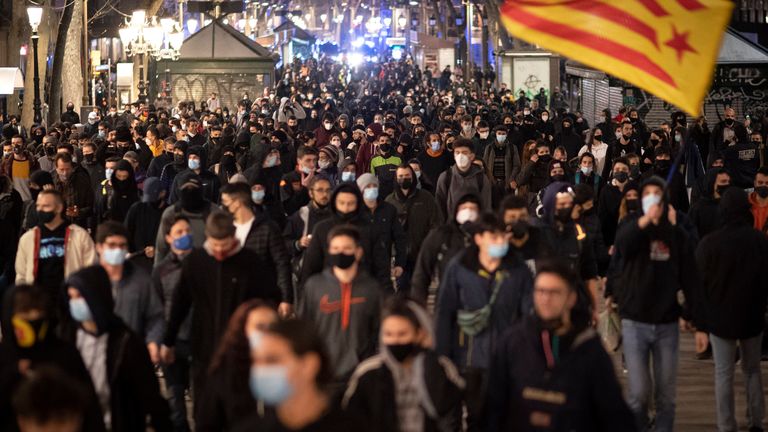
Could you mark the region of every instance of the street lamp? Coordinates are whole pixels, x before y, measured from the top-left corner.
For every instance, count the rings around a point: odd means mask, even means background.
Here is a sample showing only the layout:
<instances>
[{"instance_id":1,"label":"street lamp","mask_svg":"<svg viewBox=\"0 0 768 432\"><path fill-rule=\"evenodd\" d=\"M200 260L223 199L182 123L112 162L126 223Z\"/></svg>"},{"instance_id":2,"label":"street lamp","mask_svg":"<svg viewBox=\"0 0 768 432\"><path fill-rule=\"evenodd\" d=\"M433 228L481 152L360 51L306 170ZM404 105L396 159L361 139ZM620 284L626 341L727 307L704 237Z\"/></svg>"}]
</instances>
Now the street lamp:
<instances>
[{"instance_id":1,"label":"street lamp","mask_svg":"<svg viewBox=\"0 0 768 432\"><path fill-rule=\"evenodd\" d=\"M39 39L38 30L42 18L43 8L36 6L29 6L27 9L29 23L32 29L32 34L33 52L34 56L33 63L34 76L33 81L34 86L33 119L34 123L39 124L42 122L41 107L40 91L39 87L40 81L38 59L38 43Z\"/></svg>"}]
</instances>

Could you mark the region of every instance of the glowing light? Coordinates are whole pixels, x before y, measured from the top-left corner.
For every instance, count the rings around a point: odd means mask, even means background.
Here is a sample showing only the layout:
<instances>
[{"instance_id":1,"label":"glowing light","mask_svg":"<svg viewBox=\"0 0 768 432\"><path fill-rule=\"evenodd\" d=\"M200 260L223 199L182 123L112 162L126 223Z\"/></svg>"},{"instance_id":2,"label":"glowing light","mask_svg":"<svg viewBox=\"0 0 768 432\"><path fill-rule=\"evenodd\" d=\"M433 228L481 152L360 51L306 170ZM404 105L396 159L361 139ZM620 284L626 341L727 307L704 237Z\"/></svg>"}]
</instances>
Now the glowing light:
<instances>
[{"instance_id":1,"label":"glowing light","mask_svg":"<svg viewBox=\"0 0 768 432\"><path fill-rule=\"evenodd\" d=\"M358 48L362 47L365 42L365 39L363 38L359 38L351 42L353 47Z\"/></svg>"},{"instance_id":2,"label":"glowing light","mask_svg":"<svg viewBox=\"0 0 768 432\"><path fill-rule=\"evenodd\" d=\"M198 28L199 22L196 20L189 20L187 23L187 28L190 34L192 34L196 32Z\"/></svg>"},{"instance_id":3,"label":"glowing light","mask_svg":"<svg viewBox=\"0 0 768 432\"><path fill-rule=\"evenodd\" d=\"M349 66L355 68L359 66L363 63L364 59L363 55L360 53L355 53L357 52L349 54L349 55L347 59L347 64L348 62Z\"/></svg>"}]
</instances>

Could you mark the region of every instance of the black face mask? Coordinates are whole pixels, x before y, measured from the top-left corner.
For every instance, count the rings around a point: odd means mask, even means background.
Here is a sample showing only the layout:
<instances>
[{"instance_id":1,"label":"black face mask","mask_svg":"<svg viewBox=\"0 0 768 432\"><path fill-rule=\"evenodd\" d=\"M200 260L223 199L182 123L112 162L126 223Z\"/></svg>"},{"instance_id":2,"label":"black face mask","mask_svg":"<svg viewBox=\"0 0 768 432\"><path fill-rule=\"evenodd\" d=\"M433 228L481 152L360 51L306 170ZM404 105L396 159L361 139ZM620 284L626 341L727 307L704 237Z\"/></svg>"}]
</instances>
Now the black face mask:
<instances>
[{"instance_id":1,"label":"black face mask","mask_svg":"<svg viewBox=\"0 0 768 432\"><path fill-rule=\"evenodd\" d=\"M386 346L389 351L395 359L397 361L401 363L405 361L406 359L419 353L421 347L414 343L410 343L406 344L387 344Z\"/></svg>"},{"instance_id":2,"label":"black face mask","mask_svg":"<svg viewBox=\"0 0 768 432\"><path fill-rule=\"evenodd\" d=\"M636 179L639 177L640 173L640 167L637 165L631 165L630 168L630 177L634 178L632 179Z\"/></svg>"},{"instance_id":3,"label":"black face mask","mask_svg":"<svg viewBox=\"0 0 768 432\"><path fill-rule=\"evenodd\" d=\"M546 155L539 156L538 160L541 161L542 164L550 164L548 163L552 160L552 156L548 154Z\"/></svg>"},{"instance_id":4,"label":"black face mask","mask_svg":"<svg viewBox=\"0 0 768 432\"><path fill-rule=\"evenodd\" d=\"M174 160L174 164L181 166L183 166L185 163L186 159L184 155L174 154L176 153L173 154Z\"/></svg>"},{"instance_id":5,"label":"black face mask","mask_svg":"<svg viewBox=\"0 0 768 432\"><path fill-rule=\"evenodd\" d=\"M631 135L622 135L622 136L625 141L629 141L631 137Z\"/></svg>"},{"instance_id":6,"label":"black face mask","mask_svg":"<svg viewBox=\"0 0 768 432\"><path fill-rule=\"evenodd\" d=\"M731 185L716 185L715 188L716 192L722 197L725 192L730 186Z\"/></svg>"},{"instance_id":7,"label":"black face mask","mask_svg":"<svg viewBox=\"0 0 768 432\"><path fill-rule=\"evenodd\" d=\"M45 148L45 152L47 156L51 156L55 155L56 151L56 148L52 146L46 146Z\"/></svg>"},{"instance_id":8,"label":"black face mask","mask_svg":"<svg viewBox=\"0 0 768 432\"><path fill-rule=\"evenodd\" d=\"M413 180L410 178L405 178L400 180L399 179L398 183L401 188L405 190L410 190L413 184Z\"/></svg>"},{"instance_id":9,"label":"black face mask","mask_svg":"<svg viewBox=\"0 0 768 432\"><path fill-rule=\"evenodd\" d=\"M725 119L725 124L730 127L731 126L735 123L734 119L733 119L727 118L729 119Z\"/></svg>"},{"instance_id":10,"label":"black face mask","mask_svg":"<svg viewBox=\"0 0 768 432\"><path fill-rule=\"evenodd\" d=\"M84 160L86 164L93 164L95 155L92 153L90 154L85 154L84 156Z\"/></svg>"},{"instance_id":11,"label":"black face mask","mask_svg":"<svg viewBox=\"0 0 768 432\"><path fill-rule=\"evenodd\" d=\"M603 138L603 136L601 135L596 135L592 137L595 138L593 139L599 142L602 142Z\"/></svg>"},{"instance_id":12,"label":"black face mask","mask_svg":"<svg viewBox=\"0 0 768 432\"><path fill-rule=\"evenodd\" d=\"M337 267L341 269L347 269L351 267L355 263L356 259L354 254L349 255L342 253L335 254L329 254L328 257L329 264L333 267Z\"/></svg>"},{"instance_id":13,"label":"black face mask","mask_svg":"<svg viewBox=\"0 0 768 432\"><path fill-rule=\"evenodd\" d=\"M343 221L347 222L353 219L357 213L357 211L352 211L347 213L337 212L339 218Z\"/></svg>"},{"instance_id":14,"label":"black face mask","mask_svg":"<svg viewBox=\"0 0 768 432\"><path fill-rule=\"evenodd\" d=\"M625 171L622 171L614 173L614 179L621 183L623 183L627 181L629 177L628 173L624 172Z\"/></svg>"},{"instance_id":15,"label":"black face mask","mask_svg":"<svg viewBox=\"0 0 768 432\"><path fill-rule=\"evenodd\" d=\"M661 140L655 139L650 139L650 144L654 147L658 145L660 141Z\"/></svg>"},{"instance_id":16,"label":"black face mask","mask_svg":"<svg viewBox=\"0 0 768 432\"><path fill-rule=\"evenodd\" d=\"M764 199L768 197L768 186L759 186L755 188L755 191L759 197Z\"/></svg>"},{"instance_id":17,"label":"black face mask","mask_svg":"<svg viewBox=\"0 0 768 432\"><path fill-rule=\"evenodd\" d=\"M565 176L563 175L554 175L556 176L551 176L551 181L554 182L560 182L565 181Z\"/></svg>"},{"instance_id":18,"label":"black face mask","mask_svg":"<svg viewBox=\"0 0 768 432\"><path fill-rule=\"evenodd\" d=\"M509 226L509 230L510 230L514 239L520 239L524 238L527 233L529 229L529 225L527 221L523 220L519 220Z\"/></svg>"},{"instance_id":19,"label":"black face mask","mask_svg":"<svg viewBox=\"0 0 768 432\"><path fill-rule=\"evenodd\" d=\"M21 146L16 146L13 148L13 152L16 154L21 154L23 151Z\"/></svg>"},{"instance_id":20,"label":"black face mask","mask_svg":"<svg viewBox=\"0 0 768 432\"><path fill-rule=\"evenodd\" d=\"M570 221L571 220L572 208L568 207L570 208L565 208L557 209L554 216L556 220L562 223L566 223Z\"/></svg>"},{"instance_id":21,"label":"black face mask","mask_svg":"<svg viewBox=\"0 0 768 432\"><path fill-rule=\"evenodd\" d=\"M639 199L627 199L626 201L625 199L626 207L627 211L632 212L639 210Z\"/></svg>"},{"instance_id":22,"label":"black face mask","mask_svg":"<svg viewBox=\"0 0 768 432\"><path fill-rule=\"evenodd\" d=\"M754 140L750 142L755 146L759 147L762 143L760 141Z\"/></svg>"},{"instance_id":23,"label":"black face mask","mask_svg":"<svg viewBox=\"0 0 768 432\"><path fill-rule=\"evenodd\" d=\"M221 166L225 168L226 170L231 171L235 169L236 168L236 164L235 157L231 155L223 155L221 159Z\"/></svg>"},{"instance_id":24,"label":"black face mask","mask_svg":"<svg viewBox=\"0 0 768 432\"><path fill-rule=\"evenodd\" d=\"M388 155L391 150L391 146L388 144L381 144L379 147L380 151L383 155Z\"/></svg>"},{"instance_id":25,"label":"black face mask","mask_svg":"<svg viewBox=\"0 0 768 432\"><path fill-rule=\"evenodd\" d=\"M667 160L656 160L655 163L655 167L658 172L667 173L669 170L671 166L671 161Z\"/></svg>"},{"instance_id":26,"label":"black face mask","mask_svg":"<svg viewBox=\"0 0 768 432\"><path fill-rule=\"evenodd\" d=\"M37 214L39 224L43 225L49 223L55 219L56 213L53 211L38 211Z\"/></svg>"}]
</instances>

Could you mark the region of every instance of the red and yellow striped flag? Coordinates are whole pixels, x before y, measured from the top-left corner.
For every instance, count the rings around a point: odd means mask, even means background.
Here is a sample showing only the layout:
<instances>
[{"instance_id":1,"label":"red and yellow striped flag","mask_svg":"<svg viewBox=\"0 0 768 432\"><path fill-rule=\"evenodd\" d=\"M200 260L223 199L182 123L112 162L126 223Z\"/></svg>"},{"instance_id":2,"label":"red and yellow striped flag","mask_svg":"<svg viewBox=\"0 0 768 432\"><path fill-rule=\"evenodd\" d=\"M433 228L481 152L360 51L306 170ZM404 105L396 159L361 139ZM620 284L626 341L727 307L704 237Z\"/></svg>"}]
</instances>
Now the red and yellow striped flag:
<instances>
[{"instance_id":1,"label":"red and yellow striped flag","mask_svg":"<svg viewBox=\"0 0 768 432\"><path fill-rule=\"evenodd\" d=\"M694 115L700 114L702 102L710 86L723 32L731 18L732 2L727 0L628 0L614 1L592 0L507 0L500 8L503 24L512 35L612 75L646 90Z\"/></svg>"}]
</instances>

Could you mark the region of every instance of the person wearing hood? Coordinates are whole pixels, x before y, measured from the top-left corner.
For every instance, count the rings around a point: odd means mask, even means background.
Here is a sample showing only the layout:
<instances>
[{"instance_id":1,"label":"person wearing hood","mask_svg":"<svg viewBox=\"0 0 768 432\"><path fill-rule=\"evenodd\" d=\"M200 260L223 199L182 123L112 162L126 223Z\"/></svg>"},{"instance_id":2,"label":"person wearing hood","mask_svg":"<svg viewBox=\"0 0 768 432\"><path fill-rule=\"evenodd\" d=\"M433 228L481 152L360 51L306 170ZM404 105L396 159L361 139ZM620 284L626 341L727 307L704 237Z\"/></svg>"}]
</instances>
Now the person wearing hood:
<instances>
[{"instance_id":1,"label":"person wearing hood","mask_svg":"<svg viewBox=\"0 0 768 432\"><path fill-rule=\"evenodd\" d=\"M597 214L595 203L595 194L594 190L591 186L584 184L574 186L573 191L574 196L572 217L577 225L579 225L586 233L593 247L594 255L597 265L598 275L603 276L608 265L610 257L602 236L602 232Z\"/></svg>"},{"instance_id":2,"label":"person wearing hood","mask_svg":"<svg viewBox=\"0 0 768 432\"><path fill-rule=\"evenodd\" d=\"M357 177L357 170L356 163L354 158L346 158L340 161L338 169L338 183L347 182L355 182Z\"/></svg>"},{"instance_id":3,"label":"person wearing hood","mask_svg":"<svg viewBox=\"0 0 768 432\"><path fill-rule=\"evenodd\" d=\"M684 212L688 212L689 208L689 201L684 177L676 167L674 172L671 176L671 181L668 186L669 203L677 210ZM645 171L641 177L641 181L649 178L652 176L657 176L663 179L667 179L673 166L672 155L671 150L665 146L661 146L656 148L654 152L655 158L653 169Z\"/></svg>"},{"instance_id":4,"label":"person wearing hood","mask_svg":"<svg viewBox=\"0 0 768 432\"><path fill-rule=\"evenodd\" d=\"M253 299L241 304L232 315L221 343L217 349L208 372L209 384L205 392L199 396L200 402L195 417L195 432L208 432L231 431L235 424L255 411L264 411L263 403L256 400L249 388L249 381L251 366L251 353L260 346L265 331L279 320L278 314L273 307L257 299Z\"/></svg>"},{"instance_id":5,"label":"person wearing hood","mask_svg":"<svg viewBox=\"0 0 768 432\"><path fill-rule=\"evenodd\" d=\"M374 249L376 243L370 223L363 215L363 197L356 183L341 183L334 189L330 199L331 211L330 217L316 223L311 233L311 238L305 252L297 289L299 303L301 302L306 282L312 275L322 272L330 262L330 258L327 253L328 247L328 234L336 225L352 225L358 228L361 238L360 242L364 251L363 258L363 267L373 276L377 269L383 273L388 273L391 265L382 254L380 248Z\"/></svg>"},{"instance_id":6,"label":"person wearing hood","mask_svg":"<svg viewBox=\"0 0 768 432\"><path fill-rule=\"evenodd\" d=\"M615 247L623 262L615 281L614 296L622 322L622 338L628 378L628 403L635 416L638 430L647 430L649 406L656 406L655 431L672 431L675 418L675 398L679 345L679 318L690 319L690 303L694 296L694 291L700 284L700 274L696 265L693 242L687 231L679 224L676 209L669 204L665 180L654 176L643 182L640 191L643 212L623 224L616 236ZM651 358L653 363L654 400L651 400L650 363ZM677 298L681 290L689 303L681 306Z\"/></svg>"},{"instance_id":7,"label":"person wearing hood","mask_svg":"<svg viewBox=\"0 0 768 432\"><path fill-rule=\"evenodd\" d=\"M281 234L278 224L270 219L267 213L260 209L254 208L251 191L247 184L237 183L225 185L222 189L222 208L233 216L237 239L242 246L255 252L266 273L262 277L262 288L269 290L277 290L281 291L282 301L277 309L282 317L288 317L292 313L294 301L294 294L291 275L290 258Z\"/></svg>"},{"instance_id":8,"label":"person wearing hood","mask_svg":"<svg viewBox=\"0 0 768 432\"><path fill-rule=\"evenodd\" d=\"M97 196L95 217L97 225L105 221L114 221L123 222L131 206L135 203L139 201L139 193L134 174L133 168L129 161L121 159L116 161L115 166L110 176L101 187Z\"/></svg>"},{"instance_id":9,"label":"person wearing hood","mask_svg":"<svg viewBox=\"0 0 768 432\"><path fill-rule=\"evenodd\" d=\"M434 336L431 319L426 311L414 301L393 297L386 302L383 308L379 341L379 353L362 362L356 369L350 380L343 398L342 405L345 410L368 420L373 432L408 431L459 430L461 422L460 416L461 396L465 384L458 371L448 358L436 354L434 350Z\"/></svg>"},{"instance_id":10,"label":"person wearing hood","mask_svg":"<svg viewBox=\"0 0 768 432\"><path fill-rule=\"evenodd\" d=\"M316 141L315 147L319 149L325 146L330 144L330 139L332 134L338 133L334 126L335 120L333 114L327 111L322 117L322 121L320 125L316 128L314 130Z\"/></svg>"},{"instance_id":11,"label":"person wearing hood","mask_svg":"<svg viewBox=\"0 0 768 432\"><path fill-rule=\"evenodd\" d=\"M131 331L113 311L115 305L111 291L111 283L107 272L100 266L91 266L72 274L64 284L69 313L62 325L64 339L76 346L91 377L107 429L116 432L143 431L147 428L146 417L150 418L150 425L157 431L171 431L168 404L161 394L152 363L142 339Z\"/></svg>"},{"instance_id":12,"label":"person wearing hood","mask_svg":"<svg viewBox=\"0 0 768 432\"><path fill-rule=\"evenodd\" d=\"M61 193L53 189L47 189L39 192L36 203L38 225L23 234L19 241L15 262L16 284L36 284L46 288L55 301L62 280L81 268L93 264L96 260L94 245L89 233L78 225L68 223L63 217L64 203Z\"/></svg>"},{"instance_id":13,"label":"person wearing hood","mask_svg":"<svg viewBox=\"0 0 768 432\"><path fill-rule=\"evenodd\" d=\"M96 249L99 256L99 264L107 271L112 287L112 292L115 302L114 311L133 332L144 338L153 363L159 363L158 349L163 335L165 323L163 319L162 305L156 289L152 285L149 273L126 259L128 254L128 232L122 224L114 221L108 221L98 226L96 233Z\"/></svg>"},{"instance_id":14,"label":"person wearing hood","mask_svg":"<svg viewBox=\"0 0 768 432\"><path fill-rule=\"evenodd\" d=\"M736 121L736 113L735 109L731 107L727 107L723 112L723 120L718 123L714 126L710 135L709 150L709 156L706 164L710 165L714 158L715 153L724 153L729 146L736 144L737 141L746 141L748 137L747 130L743 122Z\"/></svg>"},{"instance_id":15,"label":"person wearing hood","mask_svg":"<svg viewBox=\"0 0 768 432\"><path fill-rule=\"evenodd\" d=\"M282 97L280 100L280 104L278 110L274 113L272 117L276 123L288 123L289 118L293 117L297 120L302 120L306 118L306 113L300 103L288 97Z\"/></svg>"},{"instance_id":16,"label":"person wearing hood","mask_svg":"<svg viewBox=\"0 0 768 432\"><path fill-rule=\"evenodd\" d=\"M575 194L570 184L562 182L554 182L547 187L543 200L543 213L544 225L542 230L553 250L554 255L563 258L570 265L571 269L579 274L582 280L581 286L587 289L579 292L579 300L577 307L582 311L588 311L590 319L596 322L598 313L597 296L597 288L598 266L595 251L594 240L587 229L574 220ZM579 207L584 210L582 202Z\"/></svg>"},{"instance_id":17,"label":"person wearing hood","mask_svg":"<svg viewBox=\"0 0 768 432\"><path fill-rule=\"evenodd\" d=\"M488 145L484 148L482 159L486 167L486 172L489 178L493 179L493 188L492 195L495 208L506 193L517 190L517 178L520 172L521 164L517 148L507 139L508 135L508 131L506 127L500 125L494 128L493 143Z\"/></svg>"},{"instance_id":18,"label":"person wearing hood","mask_svg":"<svg viewBox=\"0 0 768 432\"><path fill-rule=\"evenodd\" d=\"M420 249L431 229L439 224L438 209L432 194L418 187L419 177L411 164L402 164L397 168L396 175L397 187L393 193L386 197L386 202L394 206L397 212L397 218L407 237L407 253L402 275L397 279L398 292L410 292L410 284Z\"/></svg>"},{"instance_id":19,"label":"person wearing hood","mask_svg":"<svg viewBox=\"0 0 768 432\"><path fill-rule=\"evenodd\" d=\"M466 139L457 139L454 143L453 153L456 164L441 174L437 182L435 197L438 205L440 220L445 221L450 220L451 209L455 208L455 203L459 198L468 194L475 194L481 198L481 209L491 209L491 182L485 174L485 170L473 163L475 157L472 142Z\"/></svg>"},{"instance_id":20,"label":"person wearing hood","mask_svg":"<svg viewBox=\"0 0 768 432\"><path fill-rule=\"evenodd\" d=\"M200 179L204 198L213 203L218 203L220 198L219 188L221 184L218 176L207 169L206 154L200 145L194 147L190 147L186 154L187 160L187 169L180 172L175 176L170 191L169 203L175 203L179 198L179 189L180 185L184 184L189 177L193 176Z\"/></svg>"},{"instance_id":21,"label":"person wearing hood","mask_svg":"<svg viewBox=\"0 0 768 432\"><path fill-rule=\"evenodd\" d=\"M384 267L373 266L371 274L378 279L384 289L385 296L392 294L392 277L399 279L403 274L406 258L407 239L399 220L396 208L385 200L379 193L380 184L378 179L371 174L367 173L357 179L357 185L362 194L364 206L361 210L361 215L369 224L372 238L376 239L373 254L379 257ZM392 252L394 248L394 267L390 270L390 265L384 264L392 262Z\"/></svg>"},{"instance_id":22,"label":"person wearing hood","mask_svg":"<svg viewBox=\"0 0 768 432\"><path fill-rule=\"evenodd\" d=\"M287 219L283 232L283 239L285 240L287 249L292 258L293 278L294 286L298 281L303 261L304 253L308 247L311 239L311 234L316 224L329 217L331 213L328 207L332 189L329 179L318 176L311 181L308 188L310 197L310 203L302 207Z\"/></svg>"},{"instance_id":23,"label":"person wearing hood","mask_svg":"<svg viewBox=\"0 0 768 432\"><path fill-rule=\"evenodd\" d=\"M159 155L153 158L149 165L146 173L147 177L161 177L161 175L165 166L173 162L175 153L176 142L173 137L166 137L163 141L163 152Z\"/></svg>"},{"instance_id":24,"label":"person wearing hood","mask_svg":"<svg viewBox=\"0 0 768 432\"><path fill-rule=\"evenodd\" d=\"M55 368L66 374L76 383L83 393L86 410L81 425L83 432L100 431L105 430L100 406L90 376L76 347L60 339L55 331L55 307L50 296L39 286L19 285L6 293L3 317L3 329L6 336L0 344L0 384L5 391L0 396L0 429L11 432L19 430L10 398L16 394L16 390L38 372L47 368Z\"/></svg>"},{"instance_id":25,"label":"person wearing hood","mask_svg":"<svg viewBox=\"0 0 768 432\"><path fill-rule=\"evenodd\" d=\"M371 171L371 160L376 154L376 148L379 143L379 137L383 134L382 125L376 122L369 124L366 128L366 135L363 142L359 146L356 157L357 173L358 176Z\"/></svg>"},{"instance_id":26,"label":"person wearing hood","mask_svg":"<svg viewBox=\"0 0 768 432\"><path fill-rule=\"evenodd\" d=\"M621 157L613 160L610 180L602 189L598 199L598 216L603 234L603 238L607 247L613 246L619 221L619 213L623 197L625 193L626 187L630 182L630 162L625 158Z\"/></svg>"},{"instance_id":27,"label":"person wearing hood","mask_svg":"<svg viewBox=\"0 0 768 432\"><path fill-rule=\"evenodd\" d=\"M719 201L718 210L723 226L702 239L696 250L696 259L703 283L697 286L692 299L695 303L693 321L696 331L695 338L697 351L703 351L710 341L714 360L715 392L718 431L738 431L734 406L733 380L737 346L746 387L747 413L750 430L762 430L765 406L760 364L765 312L768 301L768 292L765 288L765 270L768 266L768 238L762 233L753 229L753 219L747 194L739 188L729 188Z\"/></svg>"},{"instance_id":28,"label":"person wearing hood","mask_svg":"<svg viewBox=\"0 0 768 432\"><path fill-rule=\"evenodd\" d=\"M169 250L163 234L167 230L174 219L178 216L184 216L189 219L194 239L194 248L202 247L205 236L205 222L210 214L221 210L216 205L208 201L204 198L200 180L194 177L190 177L180 188L180 198L178 202L173 205L167 207L163 210L159 226L155 240L154 261L156 266L163 259Z\"/></svg>"},{"instance_id":29,"label":"person wearing hood","mask_svg":"<svg viewBox=\"0 0 768 432\"><path fill-rule=\"evenodd\" d=\"M436 335L436 351L451 360L457 367L466 381L466 388L463 399L467 412L467 427L469 431L480 430L488 381L488 371L492 355L503 332L510 326L531 312L532 277L530 270L511 253L508 257L509 242L505 227L496 215L488 213L478 219L473 236L474 244L451 259L440 282L435 309Z\"/></svg>"},{"instance_id":30,"label":"person wearing hood","mask_svg":"<svg viewBox=\"0 0 768 432\"><path fill-rule=\"evenodd\" d=\"M224 335L229 318L239 305L248 300L257 298L277 305L284 300L280 291L276 285L267 286L260 282L269 271L264 260L249 248L244 248L238 240L233 218L230 214L219 212L210 215L206 221L204 246L194 250L183 260L180 280L171 300L171 309L160 357L167 365L176 361L174 348L182 325L191 312L190 350L191 354L191 378L194 393L199 395L206 390L207 373L212 358Z\"/></svg>"},{"instance_id":31,"label":"person wearing hood","mask_svg":"<svg viewBox=\"0 0 768 432\"><path fill-rule=\"evenodd\" d=\"M566 115L561 122L560 132L555 135L553 143L555 147L563 146L565 148L568 155L577 155L583 144L583 138L574 130L572 118Z\"/></svg>"},{"instance_id":32,"label":"person wearing hood","mask_svg":"<svg viewBox=\"0 0 768 432\"><path fill-rule=\"evenodd\" d=\"M152 283L158 293L163 304L163 316L167 323L170 318L170 314L174 293L178 288L179 281L181 277L182 262L189 255L193 248L193 239L189 219L181 215L174 218L164 235L170 251L152 270ZM177 337L175 349L176 357L175 362L169 365L163 365L163 372L171 409L171 418L176 431L189 431L185 393L190 387L189 373L190 365L189 359L190 353L190 324L191 318L187 317L181 326Z\"/></svg>"},{"instance_id":33,"label":"person wearing hood","mask_svg":"<svg viewBox=\"0 0 768 432\"><path fill-rule=\"evenodd\" d=\"M551 150L549 144L542 140L537 140L535 146L535 150L531 155L529 160L525 162L518 176L517 180L518 186L526 186L528 189L528 197L529 203L533 203L537 194L550 182L550 162L552 162Z\"/></svg>"},{"instance_id":34,"label":"person wearing hood","mask_svg":"<svg viewBox=\"0 0 768 432\"><path fill-rule=\"evenodd\" d=\"M698 237L702 238L719 228L721 224L719 208L720 199L725 192L731 185L731 174L724 168L717 168L708 170L701 197L692 205L688 214L691 221L697 229Z\"/></svg>"},{"instance_id":35,"label":"person wearing hood","mask_svg":"<svg viewBox=\"0 0 768 432\"><path fill-rule=\"evenodd\" d=\"M297 314L302 318L314 323L328 350L336 381L340 384L346 381L361 362L375 353L376 349L375 339L378 332L380 307L383 299L382 288L375 278L370 275L363 264L364 251L363 246L364 237L358 228L348 225L339 225L332 228L327 236L327 250L328 264L322 272L312 275L307 281L306 286L312 289L306 289Z\"/></svg>"},{"instance_id":36,"label":"person wearing hood","mask_svg":"<svg viewBox=\"0 0 768 432\"><path fill-rule=\"evenodd\" d=\"M754 220L754 228L759 231L766 232L766 221L768 221L768 167L761 167L755 175L753 186L754 186L754 191L748 195L751 206L751 210Z\"/></svg>"},{"instance_id":37,"label":"person wearing hood","mask_svg":"<svg viewBox=\"0 0 768 432\"><path fill-rule=\"evenodd\" d=\"M568 263L560 261L546 261L540 266L533 290L533 304L534 314L513 327L499 340L490 369L487 417L487 432L512 430L530 432L543 430L565 432L621 431L631 432L636 430L632 414L624 400L611 358L607 354L597 333L581 318L577 307L580 279Z\"/></svg>"},{"instance_id":38,"label":"person wearing hood","mask_svg":"<svg viewBox=\"0 0 768 432\"><path fill-rule=\"evenodd\" d=\"M603 178L596 170L596 160L594 154L585 151L578 156L578 169L573 177L574 185L578 185L582 184L590 186L593 189L595 196L599 196L599 193L603 185Z\"/></svg>"},{"instance_id":39,"label":"person wearing hood","mask_svg":"<svg viewBox=\"0 0 768 432\"><path fill-rule=\"evenodd\" d=\"M176 184L175 179L178 174L186 170L188 164L187 159L188 145L186 141L181 140L175 142L173 146L173 156L172 160L163 166L158 176L167 192L168 196L166 198L170 204L171 203L170 196L172 190L172 186Z\"/></svg>"},{"instance_id":40,"label":"person wearing hood","mask_svg":"<svg viewBox=\"0 0 768 432\"><path fill-rule=\"evenodd\" d=\"M325 177L330 180L332 187L339 183L339 167L338 169L340 151L338 145L340 145L340 138L338 135L334 135L331 140L331 145L321 148L318 155L318 169L317 174Z\"/></svg>"},{"instance_id":41,"label":"person wearing hood","mask_svg":"<svg viewBox=\"0 0 768 432\"><path fill-rule=\"evenodd\" d=\"M228 145L223 147L220 161L213 165L212 164L211 170L219 179L219 184L223 186L230 183L230 179L236 174L244 172L242 168L237 162L234 147Z\"/></svg>"},{"instance_id":42,"label":"person wearing hood","mask_svg":"<svg viewBox=\"0 0 768 432\"><path fill-rule=\"evenodd\" d=\"M88 221L93 212L94 202L94 193L88 173L83 169L75 169L80 167L73 162L72 156L69 153L63 152L57 154L54 160L55 170L52 174L54 181L54 186L63 196L67 206L65 210L65 216L70 222L75 223L83 227L89 227Z\"/></svg>"},{"instance_id":43,"label":"person wearing hood","mask_svg":"<svg viewBox=\"0 0 768 432\"><path fill-rule=\"evenodd\" d=\"M132 260L147 270L151 270L155 252L154 247L163 212L166 206L165 193L159 178L148 178L144 184L144 192L140 201L132 204L126 215L124 223L129 233L129 250L144 252Z\"/></svg>"},{"instance_id":44,"label":"person wearing hood","mask_svg":"<svg viewBox=\"0 0 768 432\"><path fill-rule=\"evenodd\" d=\"M29 189L32 199L23 203L23 210L21 229L22 233L27 231L38 225L38 216L36 206L37 197L41 190L46 190L53 189L53 178L50 173L46 171L39 170L32 173L29 180Z\"/></svg>"}]
</instances>

